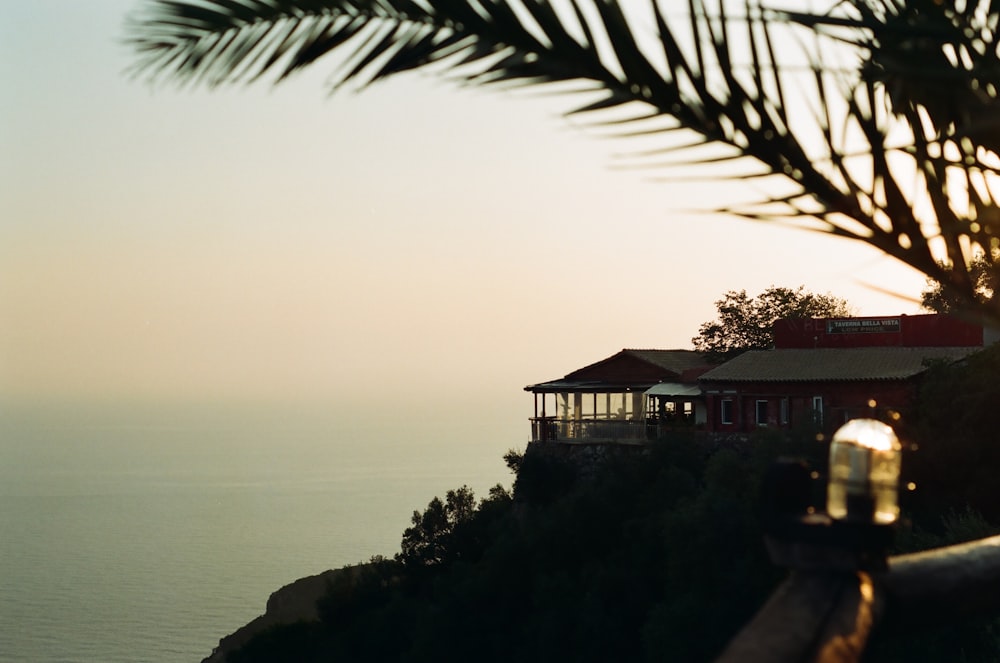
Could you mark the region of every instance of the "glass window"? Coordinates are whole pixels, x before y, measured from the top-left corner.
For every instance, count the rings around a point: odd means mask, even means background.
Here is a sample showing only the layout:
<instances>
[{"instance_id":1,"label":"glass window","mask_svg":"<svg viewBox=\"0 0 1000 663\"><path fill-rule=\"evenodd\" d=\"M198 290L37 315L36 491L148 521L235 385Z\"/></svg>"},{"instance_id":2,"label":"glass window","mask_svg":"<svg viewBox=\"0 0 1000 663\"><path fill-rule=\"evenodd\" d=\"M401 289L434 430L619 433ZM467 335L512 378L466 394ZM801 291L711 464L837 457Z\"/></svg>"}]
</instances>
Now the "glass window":
<instances>
[{"instance_id":1,"label":"glass window","mask_svg":"<svg viewBox=\"0 0 1000 663\"><path fill-rule=\"evenodd\" d=\"M789 399L786 397L780 400L780 423L785 424L789 423Z\"/></svg>"},{"instance_id":2,"label":"glass window","mask_svg":"<svg viewBox=\"0 0 1000 663\"><path fill-rule=\"evenodd\" d=\"M721 415L721 424L733 424L733 400L729 398L721 399L720 407Z\"/></svg>"},{"instance_id":3,"label":"glass window","mask_svg":"<svg viewBox=\"0 0 1000 663\"><path fill-rule=\"evenodd\" d=\"M813 396L813 412L814 420L816 424L822 425L823 421L823 400L822 396Z\"/></svg>"},{"instance_id":4,"label":"glass window","mask_svg":"<svg viewBox=\"0 0 1000 663\"><path fill-rule=\"evenodd\" d=\"M756 422L758 426L766 426L768 423L768 400L756 400Z\"/></svg>"}]
</instances>

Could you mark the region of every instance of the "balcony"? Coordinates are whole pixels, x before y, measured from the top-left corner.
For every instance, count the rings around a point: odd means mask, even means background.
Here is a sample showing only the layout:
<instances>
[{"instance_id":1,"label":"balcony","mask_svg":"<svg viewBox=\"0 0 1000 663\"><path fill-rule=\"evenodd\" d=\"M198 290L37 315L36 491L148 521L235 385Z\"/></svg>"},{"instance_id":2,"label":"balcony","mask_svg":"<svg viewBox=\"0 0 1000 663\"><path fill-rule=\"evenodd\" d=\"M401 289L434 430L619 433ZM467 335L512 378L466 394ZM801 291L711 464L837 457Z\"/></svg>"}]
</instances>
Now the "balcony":
<instances>
[{"instance_id":1,"label":"balcony","mask_svg":"<svg viewBox=\"0 0 1000 663\"><path fill-rule=\"evenodd\" d=\"M635 420L631 419L588 418L568 419L553 417L530 417L532 433L531 442L580 442L584 443L631 442L635 443L659 439L666 431L691 427L694 423L693 413L686 416L681 414L669 420L653 418Z\"/></svg>"}]
</instances>

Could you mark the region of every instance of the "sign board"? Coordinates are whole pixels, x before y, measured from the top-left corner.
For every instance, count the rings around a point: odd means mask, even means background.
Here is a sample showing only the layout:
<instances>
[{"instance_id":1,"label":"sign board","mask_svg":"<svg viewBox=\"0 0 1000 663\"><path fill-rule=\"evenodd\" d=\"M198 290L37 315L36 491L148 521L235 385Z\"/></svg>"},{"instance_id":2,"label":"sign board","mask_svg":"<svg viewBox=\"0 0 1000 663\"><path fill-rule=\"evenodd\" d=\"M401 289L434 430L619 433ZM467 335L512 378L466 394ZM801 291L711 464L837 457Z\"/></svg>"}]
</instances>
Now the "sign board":
<instances>
[{"instance_id":1,"label":"sign board","mask_svg":"<svg viewBox=\"0 0 1000 663\"><path fill-rule=\"evenodd\" d=\"M900 333L900 317L893 318L874 318L864 319L858 318L850 319L826 320L826 334L866 333Z\"/></svg>"}]
</instances>

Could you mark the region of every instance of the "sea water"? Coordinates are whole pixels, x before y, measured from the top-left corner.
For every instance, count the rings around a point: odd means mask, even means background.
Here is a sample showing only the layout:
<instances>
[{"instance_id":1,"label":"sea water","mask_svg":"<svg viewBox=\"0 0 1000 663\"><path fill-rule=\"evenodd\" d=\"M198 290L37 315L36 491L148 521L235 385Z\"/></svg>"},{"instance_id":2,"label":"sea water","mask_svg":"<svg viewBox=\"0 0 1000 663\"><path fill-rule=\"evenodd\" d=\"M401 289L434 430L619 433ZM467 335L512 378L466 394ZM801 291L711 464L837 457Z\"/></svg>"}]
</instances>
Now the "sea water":
<instances>
[{"instance_id":1,"label":"sea water","mask_svg":"<svg viewBox=\"0 0 1000 663\"><path fill-rule=\"evenodd\" d=\"M116 663L198 661L210 654L220 638L262 613L269 593L301 577L399 551L400 537L413 511L447 490L468 483L480 497L496 482L509 486L512 478L502 463L503 452L521 443L519 419L496 425L415 420L404 425L372 418L357 422L334 416L229 411L224 413L135 412L123 413L57 409L8 410L0 415L0 662Z\"/></svg>"}]
</instances>

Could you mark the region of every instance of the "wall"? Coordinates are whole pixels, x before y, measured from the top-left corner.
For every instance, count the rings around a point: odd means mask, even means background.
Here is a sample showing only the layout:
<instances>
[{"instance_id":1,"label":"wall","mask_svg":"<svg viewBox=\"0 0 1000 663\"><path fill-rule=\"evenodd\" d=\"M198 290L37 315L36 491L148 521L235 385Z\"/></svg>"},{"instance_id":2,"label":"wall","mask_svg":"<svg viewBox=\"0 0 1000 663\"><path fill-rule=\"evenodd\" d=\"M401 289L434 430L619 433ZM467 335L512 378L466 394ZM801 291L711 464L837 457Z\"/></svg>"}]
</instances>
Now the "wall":
<instances>
[{"instance_id":1,"label":"wall","mask_svg":"<svg viewBox=\"0 0 1000 663\"><path fill-rule=\"evenodd\" d=\"M738 392L726 393L706 393L709 430L720 432L749 432L757 428L756 417L756 401L767 400L768 418L767 428L790 429L813 422L813 396L823 397L822 430L833 431L848 419L860 416L887 417L890 411L902 411L912 399L916 385L901 381L807 383L795 382L740 383ZM726 398L733 399L734 415L732 424L721 424L721 401ZM788 399L788 422L781 421L781 399ZM872 400L876 406L869 405Z\"/></svg>"},{"instance_id":2,"label":"wall","mask_svg":"<svg viewBox=\"0 0 1000 663\"><path fill-rule=\"evenodd\" d=\"M945 315L929 314L924 315L823 319L788 319L776 321L773 328L775 347L780 349L801 348L836 348L897 346L902 347L979 347L984 345L983 325Z\"/></svg>"}]
</instances>

